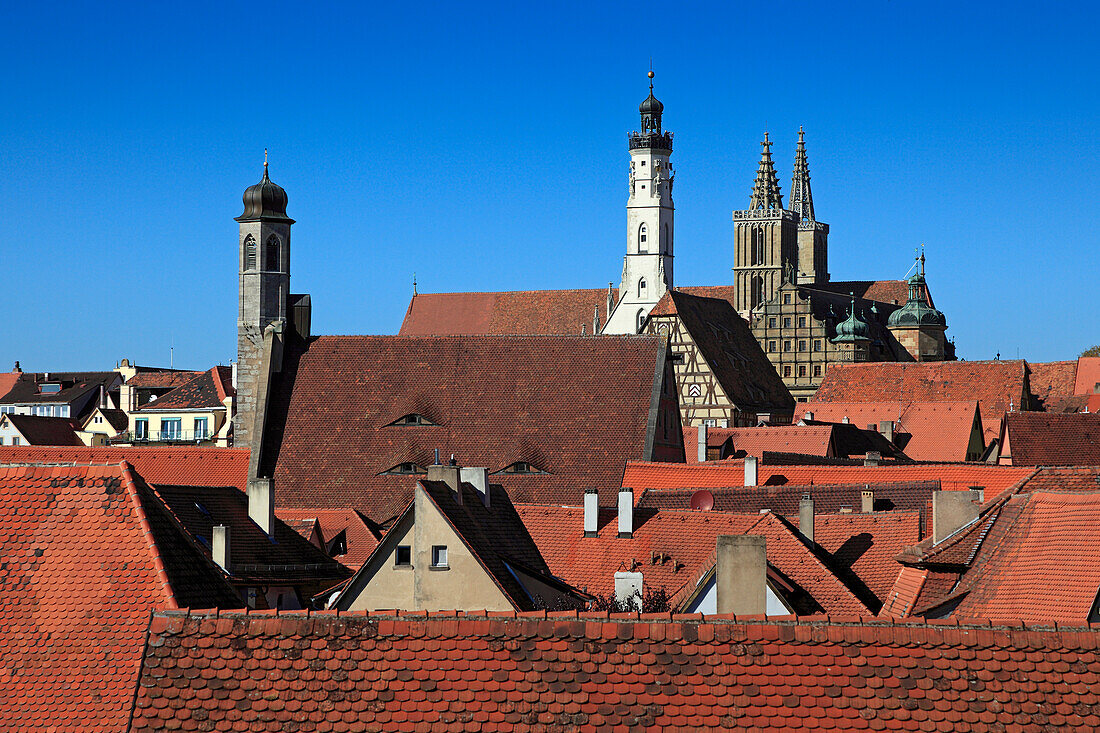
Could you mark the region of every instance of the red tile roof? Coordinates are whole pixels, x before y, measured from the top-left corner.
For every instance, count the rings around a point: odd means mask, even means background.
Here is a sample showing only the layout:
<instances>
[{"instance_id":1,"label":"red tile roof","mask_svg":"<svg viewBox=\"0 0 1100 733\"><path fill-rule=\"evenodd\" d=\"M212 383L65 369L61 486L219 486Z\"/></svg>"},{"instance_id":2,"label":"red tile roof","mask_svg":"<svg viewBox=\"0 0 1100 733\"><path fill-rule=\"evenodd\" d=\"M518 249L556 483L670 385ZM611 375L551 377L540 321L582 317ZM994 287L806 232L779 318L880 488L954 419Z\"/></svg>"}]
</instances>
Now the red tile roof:
<instances>
[{"instance_id":1,"label":"red tile roof","mask_svg":"<svg viewBox=\"0 0 1100 733\"><path fill-rule=\"evenodd\" d=\"M226 396L235 394L231 379L231 367L216 366L156 399L137 408L145 411L223 409Z\"/></svg>"},{"instance_id":2,"label":"red tile roof","mask_svg":"<svg viewBox=\"0 0 1100 733\"><path fill-rule=\"evenodd\" d=\"M607 319L607 289L585 289L581 290L561 290L417 294L411 300L399 333L403 336L488 335L575 335L592 332L594 308L599 308L601 326ZM613 290L613 299L617 302L617 290Z\"/></svg>"},{"instance_id":3,"label":"red tile roof","mask_svg":"<svg viewBox=\"0 0 1100 733\"><path fill-rule=\"evenodd\" d=\"M926 568L904 565L898 574L893 587L889 591L880 613L881 616L899 618L908 616L913 609L922 591L929 572Z\"/></svg>"},{"instance_id":4,"label":"red tile roof","mask_svg":"<svg viewBox=\"0 0 1100 733\"><path fill-rule=\"evenodd\" d=\"M1094 393L1097 384L1100 384L1100 357L1082 357L1077 360L1073 392L1077 395L1090 395Z\"/></svg>"},{"instance_id":5,"label":"red tile roof","mask_svg":"<svg viewBox=\"0 0 1100 733\"><path fill-rule=\"evenodd\" d=\"M859 427L878 426L881 421L893 421L897 443L909 458L919 461L965 461L979 405L975 400L954 402L823 402L814 400L810 402L798 403L794 420L801 420L808 412L813 414L813 421L840 422L845 418Z\"/></svg>"},{"instance_id":6,"label":"red tile roof","mask_svg":"<svg viewBox=\"0 0 1100 733\"><path fill-rule=\"evenodd\" d=\"M975 400L979 402L987 442L999 434L999 422L1005 412L1026 407L1029 398L1026 361L952 361L942 362L845 364L831 367L814 396L814 402L955 402Z\"/></svg>"},{"instance_id":7,"label":"red tile roof","mask_svg":"<svg viewBox=\"0 0 1100 733\"><path fill-rule=\"evenodd\" d=\"M0 463L81 464L101 464L128 461L149 483L200 486L233 486L246 491L250 450L242 448L213 448L190 446L156 447L52 447L1 446L0 451Z\"/></svg>"},{"instance_id":8,"label":"red tile roof","mask_svg":"<svg viewBox=\"0 0 1100 733\"><path fill-rule=\"evenodd\" d=\"M0 421L7 419L24 437L27 445L40 446L80 446L84 444L76 434L76 429L69 418L36 416L8 413L0 417Z\"/></svg>"},{"instance_id":9,"label":"red tile roof","mask_svg":"<svg viewBox=\"0 0 1100 733\"><path fill-rule=\"evenodd\" d=\"M1007 434L1002 446L1001 460L1016 466L1100 465L1100 415L1093 413L1058 414L1054 413L1011 413L1006 415L1003 430ZM1006 449L1011 455L1005 455Z\"/></svg>"},{"instance_id":10,"label":"red tile roof","mask_svg":"<svg viewBox=\"0 0 1100 733\"><path fill-rule=\"evenodd\" d=\"M240 601L218 570L203 557L141 477L124 464L108 466L0 467L0 679L0 730L121 731L126 729L150 610L185 605L241 607Z\"/></svg>"},{"instance_id":11,"label":"red tile roof","mask_svg":"<svg viewBox=\"0 0 1100 733\"><path fill-rule=\"evenodd\" d=\"M609 509L601 511L597 537L583 537L583 508L518 505L517 510L554 574L573 586L594 594L614 594L614 573L621 570L641 572L645 589L664 588L677 607L688 599L705 573L715 566L717 535L761 535L766 537L768 562L816 601L816 608L831 613L867 613L867 608L805 543L789 524L773 514L733 514L722 512L637 510L633 538L618 538L617 512Z\"/></svg>"},{"instance_id":12,"label":"red tile roof","mask_svg":"<svg viewBox=\"0 0 1100 733\"><path fill-rule=\"evenodd\" d=\"M867 587L881 603L887 599L903 566L896 561L896 556L905 548L916 544L922 539L923 519L920 511L871 512L871 513L819 514L815 516L815 541L832 555L836 562L852 571Z\"/></svg>"},{"instance_id":13,"label":"red tile roof","mask_svg":"<svg viewBox=\"0 0 1100 733\"><path fill-rule=\"evenodd\" d=\"M307 539L311 539L314 523L319 525L323 539L335 558L351 569L358 570L377 546L382 534L380 529L359 511L347 509L286 508L277 506L276 511L277 516ZM347 551L341 553L335 551L334 542Z\"/></svg>"},{"instance_id":14,"label":"red tile roof","mask_svg":"<svg viewBox=\"0 0 1100 733\"><path fill-rule=\"evenodd\" d=\"M176 611L153 616L134 705L133 730L220 730L285 731L289 726L319 730L717 730L784 730L803 728L838 730L943 730L1092 729L1100 726L1100 632L1087 628L1034 628L1018 625L900 623L850 618L737 620L727 617L553 613L398 614L185 614Z\"/></svg>"},{"instance_id":15,"label":"red tile roof","mask_svg":"<svg viewBox=\"0 0 1100 733\"><path fill-rule=\"evenodd\" d=\"M1032 393L1038 400L1042 409L1048 412L1062 412L1066 401L1075 394L1074 383L1077 366L1077 361L1062 361L1046 363L1029 363L1029 380Z\"/></svg>"},{"instance_id":16,"label":"red tile roof","mask_svg":"<svg viewBox=\"0 0 1100 733\"><path fill-rule=\"evenodd\" d=\"M9 392L15 385L19 378L20 372L7 372L3 373L0 373L0 398L6 397Z\"/></svg>"},{"instance_id":17,"label":"red tile roof","mask_svg":"<svg viewBox=\"0 0 1100 733\"><path fill-rule=\"evenodd\" d=\"M486 467L494 474L518 462L532 463L541 473L495 475L515 501L563 503L590 486L601 490L610 504L618 491L624 461L646 454L651 405L663 379L658 367L664 346L651 336L569 337L565 336L416 338L392 337L322 337L312 340L304 352L287 354L284 378L274 387L260 475L273 475L280 506L355 508L382 524L397 516L410 500L413 486L409 476L387 473L405 462L429 466L436 448L444 459L454 454L460 465ZM651 448L653 455L682 458L681 436L677 430L666 445L658 431ZM409 413L423 416L432 425L393 425Z\"/></svg>"},{"instance_id":18,"label":"red tile roof","mask_svg":"<svg viewBox=\"0 0 1100 733\"><path fill-rule=\"evenodd\" d=\"M997 494L1035 473L1032 468L999 466L988 464L943 463L939 464L885 464L877 466L823 465L758 465L758 483L762 485L854 484L865 483L939 481L943 489L952 490L980 486L985 488L987 497ZM627 463L622 485L639 491L645 489L680 489L742 487L744 482L744 460L729 460L690 465L633 461Z\"/></svg>"},{"instance_id":19,"label":"red tile roof","mask_svg":"<svg viewBox=\"0 0 1100 733\"><path fill-rule=\"evenodd\" d=\"M199 371L181 371L163 370L140 371L126 381L126 385L136 388L160 389L169 388L175 388L181 386L203 374Z\"/></svg>"}]
</instances>

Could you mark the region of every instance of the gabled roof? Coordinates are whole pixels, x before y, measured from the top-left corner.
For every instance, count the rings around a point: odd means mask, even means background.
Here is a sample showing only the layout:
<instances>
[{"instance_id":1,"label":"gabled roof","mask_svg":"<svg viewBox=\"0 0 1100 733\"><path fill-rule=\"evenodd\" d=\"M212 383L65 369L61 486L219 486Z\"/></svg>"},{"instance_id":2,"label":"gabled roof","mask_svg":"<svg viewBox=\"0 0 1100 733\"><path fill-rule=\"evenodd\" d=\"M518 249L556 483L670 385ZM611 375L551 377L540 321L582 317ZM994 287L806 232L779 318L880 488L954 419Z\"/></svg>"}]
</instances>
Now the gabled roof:
<instances>
[{"instance_id":1,"label":"gabled roof","mask_svg":"<svg viewBox=\"0 0 1100 733\"><path fill-rule=\"evenodd\" d=\"M688 332L730 401L742 409L753 410L789 410L794 408L794 399L766 355L746 322L737 313L729 302L723 299L699 296L676 290L669 290L651 312L651 316L676 315Z\"/></svg>"},{"instance_id":2,"label":"gabled roof","mask_svg":"<svg viewBox=\"0 0 1100 733\"><path fill-rule=\"evenodd\" d=\"M204 372L194 371L183 371L147 368L143 370L139 366L139 371L127 380L125 384L130 387L142 389L173 389L181 386L202 375Z\"/></svg>"},{"instance_id":3,"label":"gabled roof","mask_svg":"<svg viewBox=\"0 0 1100 733\"><path fill-rule=\"evenodd\" d=\"M29 445L40 446L80 446L84 444L76 434L73 422L69 418L36 416L8 413L0 417L0 421L7 419L23 436Z\"/></svg>"},{"instance_id":4,"label":"gabled roof","mask_svg":"<svg viewBox=\"0 0 1100 733\"><path fill-rule=\"evenodd\" d=\"M124 410L107 408L95 408L84 421L84 430L90 430L90 422L93 415L97 413L101 414L115 431L125 431L128 426L128 415Z\"/></svg>"},{"instance_id":5,"label":"gabled roof","mask_svg":"<svg viewBox=\"0 0 1100 733\"><path fill-rule=\"evenodd\" d=\"M988 498L995 495L1031 476L1035 469L975 463L893 463L876 466L848 465L770 465L762 461L758 467L758 484L767 486L823 484L840 484L939 481L943 489L951 490L982 486ZM631 461L627 463L622 485L639 491L645 489L741 488L744 483L744 460L728 460L689 465Z\"/></svg>"},{"instance_id":6,"label":"gabled roof","mask_svg":"<svg viewBox=\"0 0 1100 733\"><path fill-rule=\"evenodd\" d=\"M158 398L137 408L138 411L195 410L224 409L224 400L226 396L235 394L231 379L231 367L216 366Z\"/></svg>"},{"instance_id":7,"label":"gabled roof","mask_svg":"<svg viewBox=\"0 0 1100 733\"><path fill-rule=\"evenodd\" d=\"M817 401L799 403L794 420L804 419L807 413L813 413L812 422L841 422L847 417L854 426L867 427L889 420L894 422L895 440L909 458L919 461L965 461L979 405L975 400L951 402L916 402L912 401L856 402Z\"/></svg>"},{"instance_id":8,"label":"gabled roof","mask_svg":"<svg viewBox=\"0 0 1100 733\"><path fill-rule=\"evenodd\" d=\"M837 730L960 730L1038 728L1092 729L1100 725L1096 668L1100 665L1100 633L1096 629L890 622L849 617L749 619L651 614L504 613L220 614L173 611L153 616L135 697L132 731L223 729L278 732L298 718L319 730L510 729L784 730L802 728Z\"/></svg>"},{"instance_id":9,"label":"gabled roof","mask_svg":"<svg viewBox=\"0 0 1100 733\"><path fill-rule=\"evenodd\" d=\"M246 491L250 450L243 448L216 448L192 446L152 447L45 447L1 446L0 451L0 463L61 464L97 464L127 462L149 482L155 485L164 484L202 486L232 486Z\"/></svg>"},{"instance_id":10,"label":"gabled roof","mask_svg":"<svg viewBox=\"0 0 1100 733\"><path fill-rule=\"evenodd\" d=\"M1021 402L1028 399L1027 363L1021 360L1009 361L953 361L939 362L844 364L831 367L814 396L814 402L961 402L975 400L979 403L987 441L998 434L1000 417L1007 411L1021 409Z\"/></svg>"},{"instance_id":11,"label":"gabled roof","mask_svg":"<svg viewBox=\"0 0 1100 733\"><path fill-rule=\"evenodd\" d=\"M788 522L773 514L748 514L640 509L635 512L633 537L619 538L616 512L611 509L600 510L597 537L583 536L583 508L521 505L516 507L553 573L567 582L592 594L614 595L614 574L618 571L641 572L645 589L663 588L677 608L693 595L704 576L715 566L718 535L764 535L768 563L812 599L807 613L815 609L831 613L867 613L867 608L837 576L825 558L819 557Z\"/></svg>"},{"instance_id":12,"label":"gabled roof","mask_svg":"<svg viewBox=\"0 0 1100 733\"><path fill-rule=\"evenodd\" d=\"M249 516L247 494L233 487L186 486L158 484L156 490L184 527L196 540L206 555L210 556L213 526L224 525L230 529L230 573L236 581L247 581L265 585L294 584L316 581L330 585L349 576L350 570L305 539L277 517L274 524L274 537L270 538Z\"/></svg>"},{"instance_id":13,"label":"gabled roof","mask_svg":"<svg viewBox=\"0 0 1100 733\"><path fill-rule=\"evenodd\" d=\"M1073 392L1077 395L1089 395L1094 394L1097 384L1100 384L1100 357L1080 357L1077 361L1075 373L1075 378Z\"/></svg>"},{"instance_id":14,"label":"gabled roof","mask_svg":"<svg viewBox=\"0 0 1100 733\"><path fill-rule=\"evenodd\" d=\"M376 337L321 337L286 355L283 373L274 382L260 475L273 475L280 506L356 508L382 524L397 516L409 502L413 485L408 476L391 473L403 463L431 465L436 448L444 459L453 454L461 464L487 467L492 474L520 461L533 464L542 473L498 475L515 501L561 502L583 487L597 487L611 501L618 489L624 460L651 453L671 460L679 451L680 435L663 451L660 436L651 436L650 417L663 381L664 345L652 336L570 337L566 336L417 338L384 336ZM393 425L394 421L407 414L425 415L434 425Z\"/></svg>"},{"instance_id":15,"label":"gabled roof","mask_svg":"<svg viewBox=\"0 0 1100 733\"><path fill-rule=\"evenodd\" d=\"M199 551L141 477L125 463L108 466L0 467L0 596L0 730L125 731L150 610L190 605L240 607L241 601L218 570Z\"/></svg>"},{"instance_id":16,"label":"gabled roof","mask_svg":"<svg viewBox=\"0 0 1100 733\"><path fill-rule=\"evenodd\" d=\"M101 387L108 389L115 383L121 381L120 374L113 372L54 372L44 373L20 373L16 382L6 394L0 395L0 404L68 404ZM40 391L42 384L60 384L60 391L44 393Z\"/></svg>"},{"instance_id":17,"label":"gabled roof","mask_svg":"<svg viewBox=\"0 0 1100 733\"><path fill-rule=\"evenodd\" d=\"M1011 453L1011 464L1017 466L1100 465L1100 414L1088 413L1059 414L1055 413L1027 413L1008 413L1004 418L1003 431L1008 437L1002 443Z\"/></svg>"},{"instance_id":18,"label":"gabled roof","mask_svg":"<svg viewBox=\"0 0 1100 733\"><path fill-rule=\"evenodd\" d=\"M362 513L356 510L346 509L285 508L276 506L276 515L306 539L311 537L315 524L319 526L321 535L327 545L331 547L330 553L344 565L354 570L358 570L377 546L382 534L380 528ZM346 548L346 552L338 553L333 545L342 542L341 548Z\"/></svg>"},{"instance_id":19,"label":"gabled roof","mask_svg":"<svg viewBox=\"0 0 1100 733\"><path fill-rule=\"evenodd\" d=\"M603 289L417 294L411 300L399 333L404 336L489 335L580 335L583 327L588 334L592 333L594 307L599 309L601 327L607 321L607 290ZM618 289L612 289L613 303L618 301Z\"/></svg>"},{"instance_id":20,"label":"gabled roof","mask_svg":"<svg viewBox=\"0 0 1100 733\"><path fill-rule=\"evenodd\" d=\"M862 458L870 451L877 451L885 458L906 458L904 454L879 433L862 429L854 425L834 424L815 424L748 428L707 428L707 445L713 447L724 445L727 439L731 442L734 453L729 457L762 456L766 453L789 453L822 457L833 456L841 458L856 457ZM698 462L698 451L689 449L698 445L698 428L687 426L683 428L688 463Z\"/></svg>"}]
</instances>

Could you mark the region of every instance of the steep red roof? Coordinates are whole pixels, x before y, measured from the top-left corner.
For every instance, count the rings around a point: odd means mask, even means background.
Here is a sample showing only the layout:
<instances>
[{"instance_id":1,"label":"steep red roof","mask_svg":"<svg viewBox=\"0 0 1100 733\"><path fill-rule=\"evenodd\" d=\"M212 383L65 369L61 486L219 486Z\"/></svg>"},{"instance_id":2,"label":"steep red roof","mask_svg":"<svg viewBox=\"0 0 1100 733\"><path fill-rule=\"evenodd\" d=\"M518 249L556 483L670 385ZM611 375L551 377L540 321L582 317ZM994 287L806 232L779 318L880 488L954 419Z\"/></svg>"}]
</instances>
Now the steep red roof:
<instances>
[{"instance_id":1,"label":"steep red roof","mask_svg":"<svg viewBox=\"0 0 1100 733\"><path fill-rule=\"evenodd\" d=\"M852 571L882 603L887 599L903 566L896 561L896 556L905 548L916 544L922 539L922 514L918 511L877 511L868 513L820 514L815 515L815 541L832 555L836 562Z\"/></svg>"},{"instance_id":2,"label":"steep red roof","mask_svg":"<svg viewBox=\"0 0 1100 733\"><path fill-rule=\"evenodd\" d=\"M486 467L516 501L562 503L589 487L599 488L610 504L618 489L624 460L652 453L668 460L682 456L680 431L665 438L659 430L647 448L651 407L670 368L659 369L664 346L651 336L569 337L565 336L416 338L392 337L322 337L312 340L303 352L287 354L284 376L274 386L261 472L274 477L279 505L290 507L356 508L382 524L398 515L410 501L413 484L409 476L391 473L402 464L430 465L436 448L444 460L453 454L460 465ZM519 462L533 465L535 473L497 473ZM429 424L394 424L408 415L418 415ZM675 415L675 396L658 411Z\"/></svg>"},{"instance_id":3,"label":"steep red roof","mask_svg":"<svg viewBox=\"0 0 1100 733\"><path fill-rule=\"evenodd\" d=\"M307 539L311 537L315 521L320 527L322 536L331 555L351 569L358 570L374 550L381 537L381 530L359 511L346 509L286 508L276 506L277 516Z\"/></svg>"},{"instance_id":4,"label":"steep red roof","mask_svg":"<svg viewBox=\"0 0 1100 733\"><path fill-rule=\"evenodd\" d=\"M1001 416L1010 410L1027 409L1029 396L1026 361L950 361L942 362L843 364L830 367L814 397L814 402L960 402L976 400L979 404L987 442L998 435Z\"/></svg>"},{"instance_id":5,"label":"steep red roof","mask_svg":"<svg viewBox=\"0 0 1100 733\"><path fill-rule=\"evenodd\" d=\"M154 615L136 695L132 730L217 730L284 731L290 726L331 731L505 729L592 730L784 730L807 727L834 730L939 730L1090 729L1100 726L1100 633L1094 629L886 622L851 618L737 620L727 617L555 613L399 614L187 614L177 611Z\"/></svg>"},{"instance_id":6,"label":"steep red roof","mask_svg":"<svg viewBox=\"0 0 1100 733\"><path fill-rule=\"evenodd\" d=\"M0 375L0 398L5 397L15 385L19 378L20 372L2 372Z\"/></svg>"},{"instance_id":7,"label":"steep red roof","mask_svg":"<svg viewBox=\"0 0 1100 733\"><path fill-rule=\"evenodd\" d=\"M250 450L242 448L214 448L190 446L155 447L49 447L2 446L0 450L0 463L85 464L117 463L124 460L131 464L146 480L155 485L166 484L197 486L233 486L246 491Z\"/></svg>"},{"instance_id":8,"label":"steep red roof","mask_svg":"<svg viewBox=\"0 0 1100 733\"><path fill-rule=\"evenodd\" d=\"M1096 385L1100 383L1100 357L1082 357L1077 360L1073 393L1077 395L1092 395L1095 391Z\"/></svg>"},{"instance_id":9,"label":"steep red roof","mask_svg":"<svg viewBox=\"0 0 1100 733\"><path fill-rule=\"evenodd\" d=\"M1002 461L1017 466L1100 465L1100 415L1093 413L1060 414L1056 413L1011 413L1005 416L1004 431L1006 438L1002 445Z\"/></svg>"},{"instance_id":10,"label":"steep red roof","mask_svg":"<svg viewBox=\"0 0 1100 733\"><path fill-rule=\"evenodd\" d=\"M157 370L139 371L126 381L126 385L136 388L148 388L152 389L175 388L181 386L203 374L203 372L195 371L185 371Z\"/></svg>"},{"instance_id":11,"label":"steep red roof","mask_svg":"<svg viewBox=\"0 0 1100 733\"><path fill-rule=\"evenodd\" d=\"M607 289L585 289L581 290L566 290L417 294L411 300L399 333L403 336L487 335L579 335L584 327L586 333L592 334L594 307L599 309L601 327L607 320ZM612 290L613 298L617 302L617 290Z\"/></svg>"},{"instance_id":12,"label":"steep red roof","mask_svg":"<svg viewBox=\"0 0 1100 733\"><path fill-rule=\"evenodd\" d=\"M69 418L36 416L8 413L0 417L0 421L6 419L23 435L28 445L39 446L79 446L84 444L76 434L74 424Z\"/></svg>"},{"instance_id":13,"label":"steep red roof","mask_svg":"<svg viewBox=\"0 0 1100 733\"><path fill-rule=\"evenodd\" d=\"M216 366L158 398L139 407L136 409L150 411L181 410L221 409L225 407L223 400L228 395L235 394L231 380L231 367Z\"/></svg>"},{"instance_id":14,"label":"steep red roof","mask_svg":"<svg viewBox=\"0 0 1100 733\"><path fill-rule=\"evenodd\" d=\"M125 464L108 466L0 467L0 676L0 730L123 731L126 726L151 609L191 605L241 607L241 603L218 569L206 560L142 479Z\"/></svg>"},{"instance_id":15,"label":"steep red roof","mask_svg":"<svg viewBox=\"0 0 1100 733\"><path fill-rule=\"evenodd\" d=\"M973 400L954 402L821 402L816 400L797 404L795 420L803 419L807 413L812 413L814 421L841 422L846 418L859 427L877 426L883 421L893 421L897 443L908 457L918 461L966 461L979 403Z\"/></svg>"},{"instance_id":16,"label":"steep red roof","mask_svg":"<svg viewBox=\"0 0 1100 733\"><path fill-rule=\"evenodd\" d=\"M758 484L765 485L845 484L928 481L939 481L944 490L966 489L972 486L984 487L988 498L1033 475L1034 468L999 466L988 464L945 463L941 464L885 464L877 466L797 465L758 465ZM634 489L636 493L644 489L673 489L743 487L744 481L744 460L729 460L690 465L633 461L627 463L622 485Z\"/></svg>"},{"instance_id":17,"label":"steep red roof","mask_svg":"<svg viewBox=\"0 0 1100 733\"><path fill-rule=\"evenodd\" d=\"M1048 412L1062 412L1066 401L1075 394L1074 383L1077 370L1077 361L1062 361L1046 363L1029 363L1029 380L1032 393L1038 400L1042 409Z\"/></svg>"}]
</instances>

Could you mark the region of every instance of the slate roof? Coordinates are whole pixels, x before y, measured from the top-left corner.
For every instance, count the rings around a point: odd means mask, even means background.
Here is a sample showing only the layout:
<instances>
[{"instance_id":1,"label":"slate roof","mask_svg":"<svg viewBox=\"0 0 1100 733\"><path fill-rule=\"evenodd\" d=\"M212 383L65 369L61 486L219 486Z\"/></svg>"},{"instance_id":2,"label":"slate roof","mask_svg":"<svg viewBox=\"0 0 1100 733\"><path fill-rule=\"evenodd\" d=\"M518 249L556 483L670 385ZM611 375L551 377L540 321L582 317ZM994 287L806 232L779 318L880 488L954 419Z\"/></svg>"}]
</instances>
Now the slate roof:
<instances>
[{"instance_id":1,"label":"slate roof","mask_svg":"<svg viewBox=\"0 0 1100 733\"><path fill-rule=\"evenodd\" d=\"M1083 729L1100 727L1100 632L1089 628L910 623L841 617L740 619L725 617L576 613L368 614L300 613L279 615L167 611L153 616L136 695L132 730L314 730L465 730L524 729L783 730L806 727L834 730L946 730Z\"/></svg>"},{"instance_id":2,"label":"slate roof","mask_svg":"<svg viewBox=\"0 0 1100 733\"><path fill-rule=\"evenodd\" d=\"M919 461L965 461L978 406L975 400L951 402L917 402L911 401L855 402L814 401L799 403L795 413L795 421L803 419L808 412L813 414L812 422L824 422L841 423L846 416L854 426L867 427L886 421L894 421L895 441L909 458Z\"/></svg>"},{"instance_id":3,"label":"slate roof","mask_svg":"<svg viewBox=\"0 0 1100 733\"><path fill-rule=\"evenodd\" d=\"M140 476L125 463L108 466L0 467L0 651L0 730L121 731L126 729L150 610L190 605L239 607L243 604L216 567L206 560Z\"/></svg>"},{"instance_id":4,"label":"slate roof","mask_svg":"<svg viewBox=\"0 0 1100 733\"><path fill-rule=\"evenodd\" d=\"M664 346L652 336L407 338L392 337L322 337L311 340L304 352L289 352L273 390L260 474L274 477L279 506L310 508L357 508L382 525L398 515L410 501L413 485L408 476L386 473L403 463L431 465L436 448L444 460L453 454L461 465L486 467L494 474L517 462L530 462L542 473L497 475L492 479L503 483L514 501L559 503L588 487L598 488L610 503L617 494L624 460L645 455L652 399L664 379L658 365ZM423 416L431 425L393 425L410 413ZM663 451L658 441L652 453L667 460L681 454L676 446Z\"/></svg>"},{"instance_id":5,"label":"slate roof","mask_svg":"<svg viewBox=\"0 0 1100 733\"><path fill-rule=\"evenodd\" d=\"M1007 435L1007 440L1002 442L1002 457L1005 441L1011 454L1011 464L1015 466L1037 466L1100 465L1100 414L1088 413L1059 414L1054 413L1010 413L1005 416L1003 430Z\"/></svg>"},{"instance_id":6,"label":"slate roof","mask_svg":"<svg viewBox=\"0 0 1100 733\"><path fill-rule=\"evenodd\" d=\"M399 332L403 336L490 335L579 335L583 326L587 334L592 334L593 308L599 308L601 328L607 319L607 289L602 289L416 294L411 300ZM613 288L613 303L618 301L618 290Z\"/></svg>"},{"instance_id":7,"label":"slate roof","mask_svg":"<svg viewBox=\"0 0 1100 733\"><path fill-rule=\"evenodd\" d=\"M875 466L851 465L770 465L765 461L758 465L758 484L772 486L790 485L878 483L938 481L943 489L952 490L980 486L985 489L986 497L991 497L1019 483L1034 474L1034 469L975 463L894 463ZM692 465L629 461L626 466L622 485L639 491L645 489L742 488L744 483L744 460L727 460Z\"/></svg>"},{"instance_id":8,"label":"slate roof","mask_svg":"<svg viewBox=\"0 0 1100 733\"><path fill-rule=\"evenodd\" d=\"M601 509L597 537L583 537L583 507L558 507L520 505L516 508L554 574L568 583L594 594L613 595L615 571L642 572L644 589L663 588L678 608L694 593L701 578L715 566L718 535L763 535L766 539L766 553L769 564L809 597L800 612L867 613L867 607L836 575L826 559L818 556L790 524L774 514L750 514L640 509L635 512L633 538L619 538L616 510Z\"/></svg>"},{"instance_id":9,"label":"slate roof","mask_svg":"<svg viewBox=\"0 0 1100 733\"><path fill-rule=\"evenodd\" d=\"M216 366L156 399L137 408L138 411L193 410L225 409L224 400L226 396L236 394L232 384L232 367Z\"/></svg>"},{"instance_id":10,"label":"slate roof","mask_svg":"<svg viewBox=\"0 0 1100 733\"><path fill-rule=\"evenodd\" d=\"M181 371L162 369L150 369L144 370L140 370L125 382L128 386L136 388L159 389L179 387L204 374L199 371Z\"/></svg>"},{"instance_id":11,"label":"slate roof","mask_svg":"<svg viewBox=\"0 0 1100 733\"><path fill-rule=\"evenodd\" d=\"M955 402L976 400L980 406L986 442L998 436L1000 419L1008 410L1020 410L1029 395L1026 361L950 361L942 362L846 364L833 366L827 372L814 397L814 402Z\"/></svg>"},{"instance_id":12,"label":"slate roof","mask_svg":"<svg viewBox=\"0 0 1100 733\"><path fill-rule=\"evenodd\" d=\"M69 404L101 386L109 389L112 383L121 380L117 372L50 372L48 380L44 374L26 372L18 374L18 379L8 392L0 397L0 404ZM52 393L40 393L40 387L42 383L60 384L60 391Z\"/></svg>"},{"instance_id":13,"label":"slate roof","mask_svg":"<svg viewBox=\"0 0 1100 733\"><path fill-rule=\"evenodd\" d=\"M377 546L382 534L380 527L371 521L362 513L356 510L345 509L287 508L276 506L276 515L307 540L311 537L315 523L320 527L321 535L332 556L353 570L358 570ZM346 552L336 552L343 548Z\"/></svg>"},{"instance_id":14,"label":"slate roof","mask_svg":"<svg viewBox=\"0 0 1100 733\"><path fill-rule=\"evenodd\" d=\"M294 585L315 582L327 587L351 575L351 571L289 527L277 517L274 526L274 538L270 538L249 516L246 494L235 487L181 486L158 484L156 490L184 527L197 541L209 558L213 525L226 525L230 530L230 572L235 581L269 585Z\"/></svg>"},{"instance_id":15,"label":"slate roof","mask_svg":"<svg viewBox=\"0 0 1100 733\"><path fill-rule=\"evenodd\" d=\"M742 409L749 411L781 411L794 409L795 400L754 336L747 322L739 316L730 303L724 299L705 297L670 289L654 308L650 316L676 314L686 329L730 401Z\"/></svg>"},{"instance_id":16,"label":"slate roof","mask_svg":"<svg viewBox=\"0 0 1100 733\"><path fill-rule=\"evenodd\" d=\"M191 446L151 447L48 447L0 446L0 463L77 464L102 464L126 461L150 483L201 486L233 486L244 491L247 487L247 478L250 450L243 448L218 448Z\"/></svg>"},{"instance_id":17,"label":"slate roof","mask_svg":"<svg viewBox=\"0 0 1100 733\"><path fill-rule=\"evenodd\" d=\"M3 416L23 435L29 445L42 446L79 446L84 444L76 434L73 422L69 418L36 416L8 413Z\"/></svg>"}]
</instances>

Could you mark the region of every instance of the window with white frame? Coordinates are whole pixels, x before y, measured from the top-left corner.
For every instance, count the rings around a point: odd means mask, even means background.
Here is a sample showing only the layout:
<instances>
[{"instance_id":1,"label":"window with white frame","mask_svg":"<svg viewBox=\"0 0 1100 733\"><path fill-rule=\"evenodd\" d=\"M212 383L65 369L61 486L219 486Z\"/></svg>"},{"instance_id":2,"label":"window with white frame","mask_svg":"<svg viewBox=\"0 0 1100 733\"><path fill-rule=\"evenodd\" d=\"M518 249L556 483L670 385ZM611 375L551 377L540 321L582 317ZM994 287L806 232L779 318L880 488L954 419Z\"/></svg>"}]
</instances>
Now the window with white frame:
<instances>
[{"instance_id":1,"label":"window with white frame","mask_svg":"<svg viewBox=\"0 0 1100 733\"><path fill-rule=\"evenodd\" d=\"M448 568L447 546L432 546L431 565L432 568Z\"/></svg>"}]
</instances>

